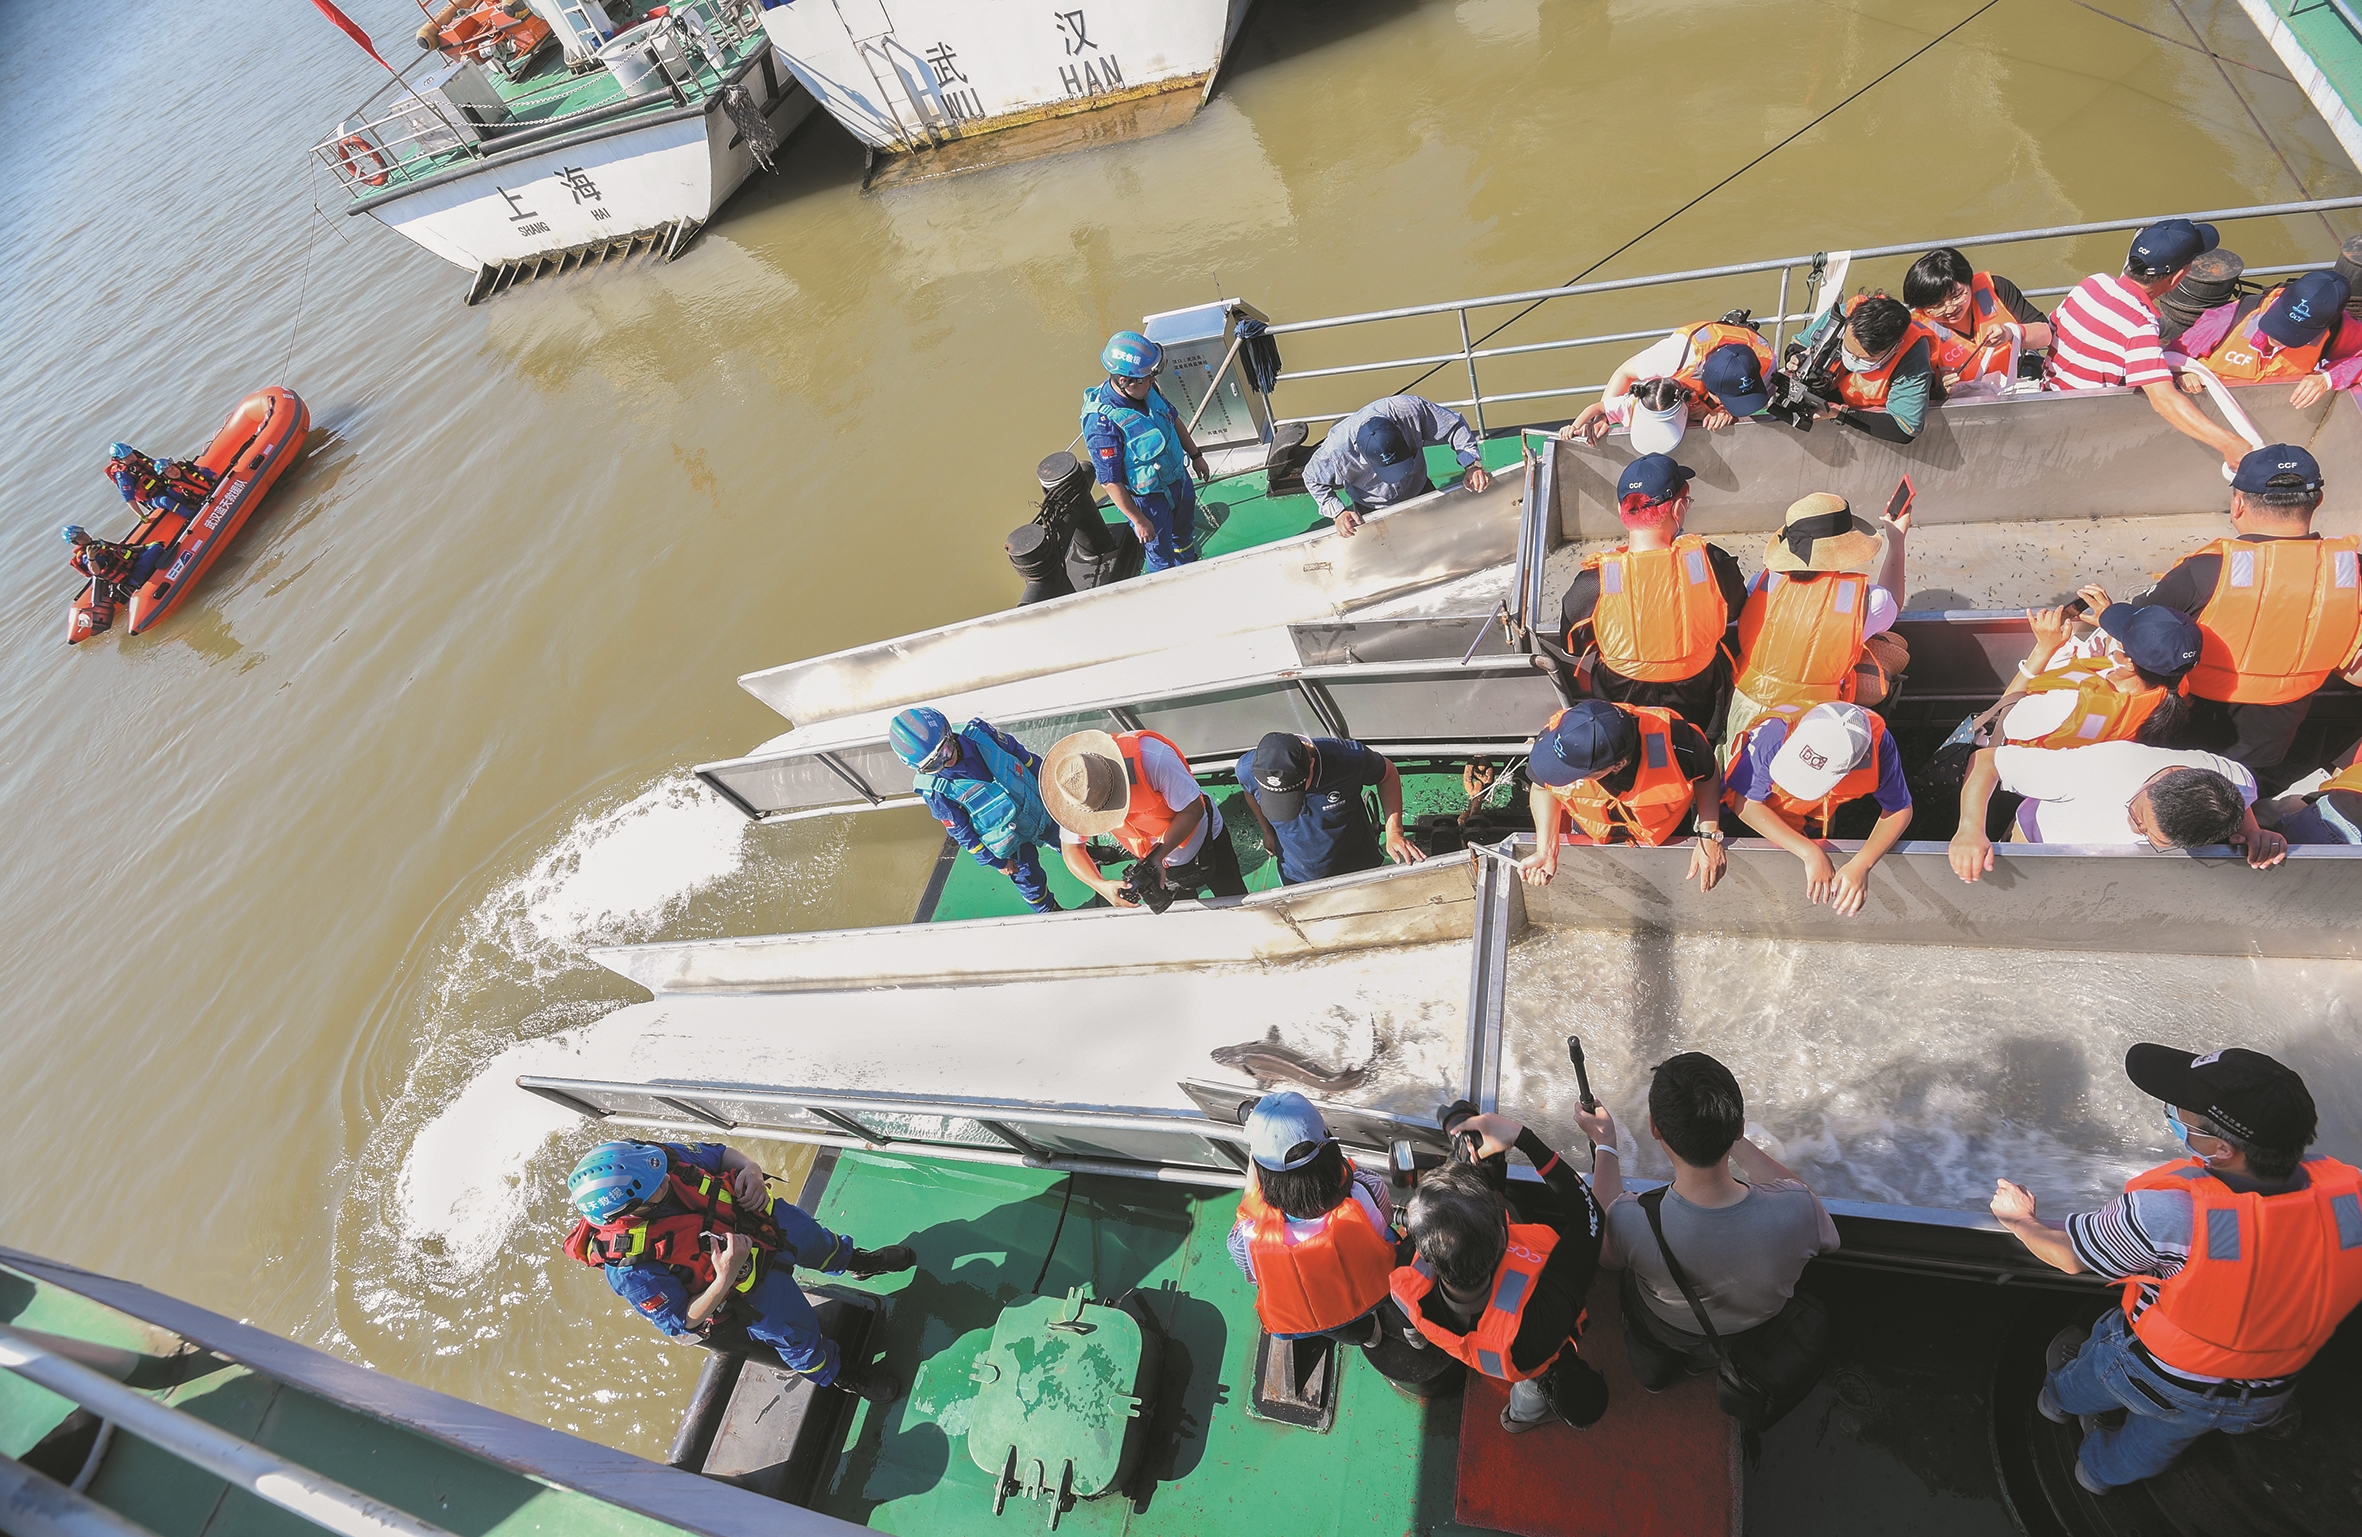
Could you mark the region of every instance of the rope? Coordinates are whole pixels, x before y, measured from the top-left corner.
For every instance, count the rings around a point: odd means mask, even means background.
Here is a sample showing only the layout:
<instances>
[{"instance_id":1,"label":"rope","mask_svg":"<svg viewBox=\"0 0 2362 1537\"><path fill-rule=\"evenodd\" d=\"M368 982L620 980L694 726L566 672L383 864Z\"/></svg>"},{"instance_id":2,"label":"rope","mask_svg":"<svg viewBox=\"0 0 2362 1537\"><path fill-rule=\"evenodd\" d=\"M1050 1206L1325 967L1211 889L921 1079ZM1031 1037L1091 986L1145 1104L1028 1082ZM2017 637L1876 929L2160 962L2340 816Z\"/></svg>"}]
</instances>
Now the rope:
<instances>
[{"instance_id":1,"label":"rope","mask_svg":"<svg viewBox=\"0 0 2362 1537\"><path fill-rule=\"evenodd\" d=\"M312 209L315 219L308 227L306 245L299 282L298 304L292 321L288 343L277 377L278 382L284 384L292 357L308 297L308 281L310 265L319 225L327 220L317 204L317 181L315 176L310 178L312 185Z\"/></svg>"},{"instance_id":2,"label":"rope","mask_svg":"<svg viewBox=\"0 0 2362 1537\"><path fill-rule=\"evenodd\" d=\"M1871 81L1765 151L1558 286L1571 287L1822 124L1997 5L2001 0L1989 0ZM1489 340L1550 300L1542 299L1533 301L1476 339L1472 346ZM1394 393L1407 393L1444 368L1462 362L1455 358L1435 365Z\"/></svg>"},{"instance_id":3,"label":"rope","mask_svg":"<svg viewBox=\"0 0 2362 1537\"><path fill-rule=\"evenodd\" d=\"M2240 104L2261 138L2272 151L2304 200L2311 201L2311 196L2296 169L2274 139L2254 109L2223 67L2224 59L2201 47L2197 50L2205 53L2214 63L2218 73L2226 87ZM2203 42L2203 37L2178 0L2170 0L2177 15L2196 38ZM2316 214L2333 241L2342 239L2325 211Z\"/></svg>"},{"instance_id":4,"label":"rope","mask_svg":"<svg viewBox=\"0 0 2362 1537\"><path fill-rule=\"evenodd\" d=\"M2296 84L2292 78L2270 69L2218 54L2198 43L2185 42L2101 9L2085 0L2070 1L2095 15L2129 28L2166 44L2202 54L2220 64L2229 63L2287 84Z\"/></svg>"}]
</instances>

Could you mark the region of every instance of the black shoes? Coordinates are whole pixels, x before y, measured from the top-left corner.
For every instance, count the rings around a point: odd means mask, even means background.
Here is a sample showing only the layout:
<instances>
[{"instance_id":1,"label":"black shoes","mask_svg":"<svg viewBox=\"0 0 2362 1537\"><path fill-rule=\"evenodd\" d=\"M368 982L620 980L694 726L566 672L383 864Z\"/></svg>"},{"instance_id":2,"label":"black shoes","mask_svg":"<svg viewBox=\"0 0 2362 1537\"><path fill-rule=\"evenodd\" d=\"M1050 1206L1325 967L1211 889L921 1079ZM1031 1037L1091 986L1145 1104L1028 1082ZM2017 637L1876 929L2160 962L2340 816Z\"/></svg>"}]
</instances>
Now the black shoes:
<instances>
[{"instance_id":1,"label":"black shoes","mask_svg":"<svg viewBox=\"0 0 2362 1537\"><path fill-rule=\"evenodd\" d=\"M914 1269L915 1253L908 1245L897 1245L874 1251L855 1248L847 1257L841 1273L855 1279L868 1279L878 1275Z\"/></svg>"},{"instance_id":2,"label":"black shoes","mask_svg":"<svg viewBox=\"0 0 2362 1537\"><path fill-rule=\"evenodd\" d=\"M855 1366L848 1363L842 1366L831 1385L872 1404L885 1405L901 1396L901 1384L879 1365Z\"/></svg>"}]
</instances>

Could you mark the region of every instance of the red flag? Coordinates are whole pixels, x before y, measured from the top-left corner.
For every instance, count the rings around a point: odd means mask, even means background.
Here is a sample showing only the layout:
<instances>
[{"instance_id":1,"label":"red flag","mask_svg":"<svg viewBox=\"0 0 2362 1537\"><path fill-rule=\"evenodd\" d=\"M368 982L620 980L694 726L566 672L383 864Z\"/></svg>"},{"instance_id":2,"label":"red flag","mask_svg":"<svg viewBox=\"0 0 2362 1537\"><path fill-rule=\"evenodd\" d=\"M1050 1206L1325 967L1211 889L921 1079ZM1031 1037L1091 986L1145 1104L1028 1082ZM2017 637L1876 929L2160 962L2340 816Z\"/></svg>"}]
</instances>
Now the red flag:
<instances>
[{"instance_id":1,"label":"red flag","mask_svg":"<svg viewBox=\"0 0 2362 1537\"><path fill-rule=\"evenodd\" d=\"M377 62L391 72L396 72L377 52L366 33L348 17L330 0L312 0L318 9L333 23L355 41Z\"/></svg>"}]
</instances>

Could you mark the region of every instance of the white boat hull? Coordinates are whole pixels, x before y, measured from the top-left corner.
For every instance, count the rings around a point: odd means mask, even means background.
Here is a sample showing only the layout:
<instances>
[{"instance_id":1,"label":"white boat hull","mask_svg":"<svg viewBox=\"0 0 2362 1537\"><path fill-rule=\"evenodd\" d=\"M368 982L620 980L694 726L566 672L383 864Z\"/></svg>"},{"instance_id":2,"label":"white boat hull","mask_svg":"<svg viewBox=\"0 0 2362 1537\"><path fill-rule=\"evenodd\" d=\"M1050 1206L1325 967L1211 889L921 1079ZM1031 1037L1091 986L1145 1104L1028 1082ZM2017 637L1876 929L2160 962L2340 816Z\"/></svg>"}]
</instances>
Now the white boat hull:
<instances>
[{"instance_id":1,"label":"white boat hull","mask_svg":"<svg viewBox=\"0 0 2362 1537\"><path fill-rule=\"evenodd\" d=\"M968 136L1182 89L1209 91L1224 52L1243 20L1250 0L1107 0L1073 9L1019 7L1002 0L896 0L890 15L881 0L804 0L766 10L763 22L774 44L809 92L858 139L883 152L910 152Z\"/></svg>"}]
</instances>

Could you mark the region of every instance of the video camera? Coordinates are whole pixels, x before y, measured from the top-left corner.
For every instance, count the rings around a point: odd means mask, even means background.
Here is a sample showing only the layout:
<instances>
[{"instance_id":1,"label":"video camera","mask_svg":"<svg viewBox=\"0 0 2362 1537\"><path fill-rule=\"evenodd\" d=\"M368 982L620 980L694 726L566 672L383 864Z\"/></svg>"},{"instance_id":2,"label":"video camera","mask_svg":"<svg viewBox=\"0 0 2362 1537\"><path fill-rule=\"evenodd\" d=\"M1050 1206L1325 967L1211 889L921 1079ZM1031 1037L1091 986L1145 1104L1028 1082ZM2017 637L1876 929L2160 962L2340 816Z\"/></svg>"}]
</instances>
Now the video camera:
<instances>
[{"instance_id":1,"label":"video camera","mask_svg":"<svg viewBox=\"0 0 2362 1537\"><path fill-rule=\"evenodd\" d=\"M1816 414L1834 404L1837 396L1836 365L1845 327L1842 320L1832 324L1825 335L1809 355L1799 346L1790 343L1783 356L1783 367L1767 377L1769 398L1761 414L1786 422L1799 431L1809 432Z\"/></svg>"},{"instance_id":2,"label":"video camera","mask_svg":"<svg viewBox=\"0 0 2362 1537\"><path fill-rule=\"evenodd\" d=\"M1120 890L1154 914L1164 914L1181 893L1172 885L1162 864L1153 860L1143 858L1135 862L1127 873Z\"/></svg>"}]
</instances>

